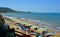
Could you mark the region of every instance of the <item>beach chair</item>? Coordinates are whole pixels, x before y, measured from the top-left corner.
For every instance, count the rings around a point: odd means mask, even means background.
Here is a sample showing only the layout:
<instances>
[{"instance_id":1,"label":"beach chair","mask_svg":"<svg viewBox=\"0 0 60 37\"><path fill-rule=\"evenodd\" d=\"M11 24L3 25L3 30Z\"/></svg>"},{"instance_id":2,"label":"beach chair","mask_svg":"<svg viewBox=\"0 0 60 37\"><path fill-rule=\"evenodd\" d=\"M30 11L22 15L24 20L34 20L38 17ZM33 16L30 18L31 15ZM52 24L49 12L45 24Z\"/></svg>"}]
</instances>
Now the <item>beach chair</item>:
<instances>
[{"instance_id":1,"label":"beach chair","mask_svg":"<svg viewBox=\"0 0 60 37\"><path fill-rule=\"evenodd\" d=\"M51 33L47 33L46 36L47 37L53 36L55 33L56 32L49 32Z\"/></svg>"}]
</instances>

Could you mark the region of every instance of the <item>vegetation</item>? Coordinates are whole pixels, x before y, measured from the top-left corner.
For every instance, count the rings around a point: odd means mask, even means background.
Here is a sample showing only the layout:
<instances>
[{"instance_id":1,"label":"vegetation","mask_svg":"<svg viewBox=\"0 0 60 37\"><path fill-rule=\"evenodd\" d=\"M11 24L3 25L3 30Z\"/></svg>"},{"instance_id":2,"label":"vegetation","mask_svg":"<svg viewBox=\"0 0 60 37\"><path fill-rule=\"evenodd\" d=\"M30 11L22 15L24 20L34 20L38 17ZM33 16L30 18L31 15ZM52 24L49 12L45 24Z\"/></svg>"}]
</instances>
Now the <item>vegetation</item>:
<instances>
[{"instance_id":1,"label":"vegetation","mask_svg":"<svg viewBox=\"0 0 60 37\"><path fill-rule=\"evenodd\" d=\"M7 13L12 12L24 13L32 13L30 11L26 12L22 11L18 11L5 7L0 7L0 13L4 12L3 13L9 12Z\"/></svg>"},{"instance_id":2,"label":"vegetation","mask_svg":"<svg viewBox=\"0 0 60 37\"><path fill-rule=\"evenodd\" d=\"M4 7L0 7L0 12L14 12L16 11L9 8Z\"/></svg>"}]
</instances>

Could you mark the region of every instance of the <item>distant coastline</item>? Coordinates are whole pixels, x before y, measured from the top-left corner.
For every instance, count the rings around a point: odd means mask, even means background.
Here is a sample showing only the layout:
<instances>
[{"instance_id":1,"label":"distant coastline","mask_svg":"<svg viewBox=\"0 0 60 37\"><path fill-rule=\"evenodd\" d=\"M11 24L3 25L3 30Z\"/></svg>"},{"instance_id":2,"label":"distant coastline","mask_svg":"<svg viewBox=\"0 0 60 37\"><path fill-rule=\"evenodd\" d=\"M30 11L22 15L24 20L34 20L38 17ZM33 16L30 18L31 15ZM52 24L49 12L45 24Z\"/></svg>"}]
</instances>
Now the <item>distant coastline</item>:
<instances>
[{"instance_id":1,"label":"distant coastline","mask_svg":"<svg viewBox=\"0 0 60 37\"><path fill-rule=\"evenodd\" d=\"M33 13L29 11L28 12L22 11L17 11L10 8L4 7L0 7L0 13L8 13L12 12L15 13L15 12L22 13Z\"/></svg>"}]
</instances>

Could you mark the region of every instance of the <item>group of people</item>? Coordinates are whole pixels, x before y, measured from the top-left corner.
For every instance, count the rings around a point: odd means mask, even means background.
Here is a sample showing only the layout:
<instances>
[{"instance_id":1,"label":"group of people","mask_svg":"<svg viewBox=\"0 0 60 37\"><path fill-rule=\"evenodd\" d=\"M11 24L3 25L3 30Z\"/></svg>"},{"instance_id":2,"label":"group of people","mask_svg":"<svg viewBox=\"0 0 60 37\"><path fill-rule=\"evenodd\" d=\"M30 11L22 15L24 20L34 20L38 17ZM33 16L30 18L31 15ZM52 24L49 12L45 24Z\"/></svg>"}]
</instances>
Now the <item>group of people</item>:
<instances>
[{"instance_id":1,"label":"group of people","mask_svg":"<svg viewBox=\"0 0 60 37\"><path fill-rule=\"evenodd\" d=\"M39 29L37 28L31 29L32 26L26 26L25 24L23 25L19 23L20 24L16 24L20 26L22 30L26 33L27 30L28 34L31 34L29 36L33 34L37 35L35 36L38 37L48 37L53 36L49 34L48 36L48 33L46 31L42 31L42 33L38 32L35 32Z\"/></svg>"},{"instance_id":2,"label":"group of people","mask_svg":"<svg viewBox=\"0 0 60 37\"><path fill-rule=\"evenodd\" d=\"M14 34L15 34L14 30L15 31L14 29L10 29L8 25L6 24L4 19L2 15L0 13L0 37L15 37L15 35ZM12 35L14 35L14 36L9 36L11 35L9 34L13 33Z\"/></svg>"},{"instance_id":3,"label":"group of people","mask_svg":"<svg viewBox=\"0 0 60 37\"><path fill-rule=\"evenodd\" d=\"M42 36L41 35L41 33L36 32L37 29L38 31L38 28L34 28L32 31L31 27L33 26L25 26L25 23L24 25L20 24L18 25L20 26L22 30L26 32L27 30L28 34L35 33L36 33L36 37L46 37L50 37L51 35L49 33L49 35L45 33L47 32L43 31L42 30ZM4 37L7 35L5 35L7 31L4 26L5 25L5 21L2 15L0 13L0 37ZM8 25L8 27L9 27L9 26ZM4 35L5 36L3 36L3 35ZM30 35L29 34L29 36L30 36Z\"/></svg>"}]
</instances>

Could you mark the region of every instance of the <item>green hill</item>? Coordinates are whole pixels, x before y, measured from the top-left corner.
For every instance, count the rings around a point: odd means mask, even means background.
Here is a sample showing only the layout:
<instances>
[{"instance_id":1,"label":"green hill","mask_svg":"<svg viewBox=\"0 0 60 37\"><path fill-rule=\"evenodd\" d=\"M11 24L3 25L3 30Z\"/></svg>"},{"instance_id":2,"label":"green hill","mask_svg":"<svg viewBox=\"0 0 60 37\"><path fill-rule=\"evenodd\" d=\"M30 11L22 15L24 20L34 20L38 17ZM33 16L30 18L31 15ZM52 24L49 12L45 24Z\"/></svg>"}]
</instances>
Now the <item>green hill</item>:
<instances>
[{"instance_id":1,"label":"green hill","mask_svg":"<svg viewBox=\"0 0 60 37\"><path fill-rule=\"evenodd\" d=\"M9 12L7 13L12 12L13 12L16 13L14 12L21 13L32 13L29 11L30 12L21 11L17 11L10 8L4 7L0 7L0 13L3 13L1 12L5 13Z\"/></svg>"},{"instance_id":2,"label":"green hill","mask_svg":"<svg viewBox=\"0 0 60 37\"><path fill-rule=\"evenodd\" d=\"M4 7L0 7L0 12L15 12L15 10L8 8Z\"/></svg>"}]
</instances>

